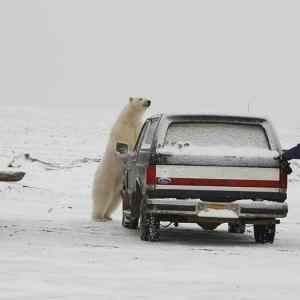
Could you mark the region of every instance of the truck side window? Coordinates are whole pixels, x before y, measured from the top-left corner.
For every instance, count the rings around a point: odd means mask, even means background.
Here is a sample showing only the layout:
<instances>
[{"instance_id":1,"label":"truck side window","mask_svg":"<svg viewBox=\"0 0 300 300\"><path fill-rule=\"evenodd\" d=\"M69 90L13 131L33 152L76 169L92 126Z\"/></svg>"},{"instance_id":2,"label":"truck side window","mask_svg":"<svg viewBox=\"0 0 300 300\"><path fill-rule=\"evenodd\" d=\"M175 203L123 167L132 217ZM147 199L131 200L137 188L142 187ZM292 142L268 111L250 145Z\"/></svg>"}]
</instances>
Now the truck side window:
<instances>
[{"instance_id":1,"label":"truck side window","mask_svg":"<svg viewBox=\"0 0 300 300\"><path fill-rule=\"evenodd\" d=\"M152 119L150 122L150 124L147 129L142 142L141 149L147 150L148 149L151 147L154 134L155 131L158 124L158 120L160 119Z\"/></svg>"},{"instance_id":2,"label":"truck side window","mask_svg":"<svg viewBox=\"0 0 300 300\"><path fill-rule=\"evenodd\" d=\"M134 146L134 151L138 151L138 150L141 146L141 144L142 142L148 127L150 123L150 121L146 121L143 126L139 134L135 147Z\"/></svg>"}]
</instances>

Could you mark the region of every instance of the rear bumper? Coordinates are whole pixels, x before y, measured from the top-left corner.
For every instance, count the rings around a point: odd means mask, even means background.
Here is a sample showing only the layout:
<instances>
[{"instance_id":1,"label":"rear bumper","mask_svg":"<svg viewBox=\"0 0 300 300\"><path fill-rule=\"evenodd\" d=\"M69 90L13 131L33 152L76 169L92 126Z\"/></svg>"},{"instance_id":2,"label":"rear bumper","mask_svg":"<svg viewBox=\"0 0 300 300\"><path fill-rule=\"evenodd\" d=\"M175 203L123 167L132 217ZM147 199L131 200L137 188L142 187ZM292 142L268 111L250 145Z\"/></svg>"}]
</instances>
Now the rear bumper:
<instances>
[{"instance_id":1,"label":"rear bumper","mask_svg":"<svg viewBox=\"0 0 300 300\"><path fill-rule=\"evenodd\" d=\"M192 190L183 189L185 190L168 189L164 189L160 190L156 189L148 189L147 193L150 198L162 198L193 199L200 199L205 201L216 202L231 202L236 200L249 199L260 199L273 201L278 202L284 202L287 198L287 194L285 190L281 192L263 192L258 190L256 191L246 191L248 190L240 191L225 191L221 188L219 191L214 188L214 190Z\"/></svg>"},{"instance_id":2,"label":"rear bumper","mask_svg":"<svg viewBox=\"0 0 300 300\"><path fill-rule=\"evenodd\" d=\"M287 203L277 203L270 201L262 201L242 200L229 203L223 202L207 202L196 199L181 200L179 199L147 199L147 212L153 214L176 216L191 216L200 218L223 219L264 219L283 218L287 216L288 211L288 207Z\"/></svg>"}]
</instances>

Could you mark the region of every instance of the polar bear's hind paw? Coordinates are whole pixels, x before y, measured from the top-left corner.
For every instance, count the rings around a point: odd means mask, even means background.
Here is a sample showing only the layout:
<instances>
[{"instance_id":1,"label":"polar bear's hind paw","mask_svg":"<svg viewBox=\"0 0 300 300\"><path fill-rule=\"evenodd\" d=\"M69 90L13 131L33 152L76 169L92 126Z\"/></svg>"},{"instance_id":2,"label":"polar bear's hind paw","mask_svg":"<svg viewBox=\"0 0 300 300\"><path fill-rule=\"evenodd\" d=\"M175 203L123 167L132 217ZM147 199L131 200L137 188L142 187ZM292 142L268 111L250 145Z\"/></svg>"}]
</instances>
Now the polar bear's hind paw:
<instances>
[{"instance_id":1,"label":"polar bear's hind paw","mask_svg":"<svg viewBox=\"0 0 300 300\"><path fill-rule=\"evenodd\" d=\"M93 217L93 221L98 222L103 222L112 221L112 219L111 218L103 217Z\"/></svg>"}]
</instances>

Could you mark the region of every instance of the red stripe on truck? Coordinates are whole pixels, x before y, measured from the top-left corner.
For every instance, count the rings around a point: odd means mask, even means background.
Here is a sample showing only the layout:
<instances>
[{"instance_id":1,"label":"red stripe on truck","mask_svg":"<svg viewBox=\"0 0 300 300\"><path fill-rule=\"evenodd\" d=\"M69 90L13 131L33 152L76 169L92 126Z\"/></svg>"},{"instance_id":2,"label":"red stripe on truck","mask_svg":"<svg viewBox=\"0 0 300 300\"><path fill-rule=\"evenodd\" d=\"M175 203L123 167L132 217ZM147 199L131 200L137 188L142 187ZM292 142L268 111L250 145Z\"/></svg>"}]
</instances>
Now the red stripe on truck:
<instances>
[{"instance_id":1,"label":"red stripe on truck","mask_svg":"<svg viewBox=\"0 0 300 300\"><path fill-rule=\"evenodd\" d=\"M215 186L238 187L249 187L270 188L281 188L281 184L280 181L266 180L250 180L228 179L216 179L194 178L170 178L169 177L170 181L167 185L171 185L198 186ZM159 178L156 178L156 183L160 184L159 183Z\"/></svg>"}]
</instances>

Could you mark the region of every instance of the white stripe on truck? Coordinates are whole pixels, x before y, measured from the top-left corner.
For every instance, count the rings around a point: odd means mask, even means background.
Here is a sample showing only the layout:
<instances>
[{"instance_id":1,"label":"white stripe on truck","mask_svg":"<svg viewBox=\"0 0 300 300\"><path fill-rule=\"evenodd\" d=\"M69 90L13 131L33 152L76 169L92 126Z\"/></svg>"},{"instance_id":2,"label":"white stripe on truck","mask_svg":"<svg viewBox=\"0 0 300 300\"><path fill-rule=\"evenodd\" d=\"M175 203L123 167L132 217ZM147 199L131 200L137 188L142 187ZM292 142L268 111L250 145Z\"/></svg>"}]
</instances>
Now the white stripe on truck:
<instances>
[{"instance_id":1,"label":"white stripe on truck","mask_svg":"<svg viewBox=\"0 0 300 300\"><path fill-rule=\"evenodd\" d=\"M269 168L247 167L227 167L205 166L187 166L165 165L156 165L156 177L160 177L165 178L165 177L174 178L195 178L218 179L228 179L251 180L267 180L280 181L280 175L279 168Z\"/></svg>"}]
</instances>

